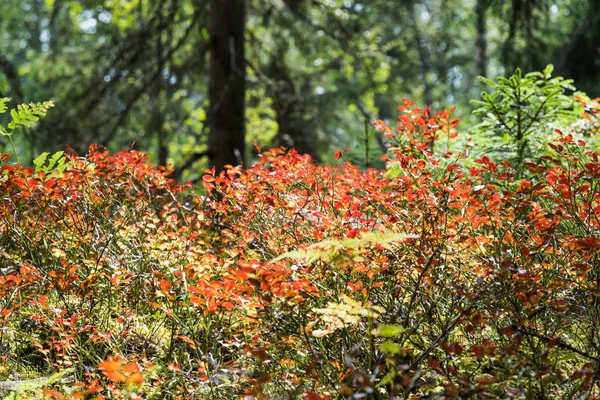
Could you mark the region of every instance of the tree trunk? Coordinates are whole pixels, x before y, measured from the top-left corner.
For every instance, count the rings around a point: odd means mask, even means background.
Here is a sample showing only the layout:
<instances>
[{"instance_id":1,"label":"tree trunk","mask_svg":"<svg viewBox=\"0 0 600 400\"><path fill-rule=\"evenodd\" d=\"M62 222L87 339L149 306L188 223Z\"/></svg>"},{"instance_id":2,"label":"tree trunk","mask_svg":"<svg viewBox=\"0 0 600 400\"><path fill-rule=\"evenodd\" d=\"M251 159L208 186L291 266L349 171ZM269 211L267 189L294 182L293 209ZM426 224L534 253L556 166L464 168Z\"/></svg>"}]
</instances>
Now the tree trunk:
<instances>
[{"instance_id":1,"label":"tree trunk","mask_svg":"<svg viewBox=\"0 0 600 400\"><path fill-rule=\"evenodd\" d=\"M245 20L245 0L211 0L209 33L210 37L209 99L210 107L208 118L209 131L208 148L210 166L214 166L217 172L221 171L225 165L237 165L243 163L245 150L245 92L246 86L244 44Z\"/></svg>"},{"instance_id":2,"label":"tree trunk","mask_svg":"<svg viewBox=\"0 0 600 400\"><path fill-rule=\"evenodd\" d=\"M476 45L476 51L477 57L476 59L477 75L485 77L487 73L486 42L486 16L485 16L488 6L488 0L477 0L476 7L476 28L477 32Z\"/></svg>"},{"instance_id":3,"label":"tree trunk","mask_svg":"<svg viewBox=\"0 0 600 400\"><path fill-rule=\"evenodd\" d=\"M600 71L598 67L600 63L600 0L589 0L588 20L575 33L569 43L559 50L555 58L555 74L574 79L576 87L583 91L593 93L598 91L600 87L598 83L600 76Z\"/></svg>"}]
</instances>

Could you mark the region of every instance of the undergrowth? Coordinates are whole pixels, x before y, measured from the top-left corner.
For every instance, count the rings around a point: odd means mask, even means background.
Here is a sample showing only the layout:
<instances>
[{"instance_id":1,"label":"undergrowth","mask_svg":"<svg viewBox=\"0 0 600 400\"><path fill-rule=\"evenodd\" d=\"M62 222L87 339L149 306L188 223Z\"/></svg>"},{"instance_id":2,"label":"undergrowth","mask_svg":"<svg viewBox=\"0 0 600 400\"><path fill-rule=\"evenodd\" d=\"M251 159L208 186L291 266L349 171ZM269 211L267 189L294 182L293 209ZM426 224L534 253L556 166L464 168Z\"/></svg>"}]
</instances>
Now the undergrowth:
<instances>
[{"instance_id":1,"label":"undergrowth","mask_svg":"<svg viewBox=\"0 0 600 400\"><path fill-rule=\"evenodd\" d=\"M479 153L472 140L461 140L452 112L418 108L404 101L396 129L379 120L376 124L390 143L386 170L359 169L336 154L337 165L315 165L309 156L281 149L261 150L260 162L246 169L234 167L220 174L205 170L202 194L169 178L170 170L149 164L145 154L132 150L112 154L96 145L83 157L71 152L40 156L31 168L0 155L0 378L5 382L74 371L31 388L27 395L57 398L256 399L578 398L598 396L600 363L598 320L600 224L600 160L592 145L598 104L580 96L566 119L545 119L535 126L548 134L543 150L516 163ZM489 96L487 106L499 107L511 96ZM10 138L16 125L0 130Z\"/></svg>"}]
</instances>

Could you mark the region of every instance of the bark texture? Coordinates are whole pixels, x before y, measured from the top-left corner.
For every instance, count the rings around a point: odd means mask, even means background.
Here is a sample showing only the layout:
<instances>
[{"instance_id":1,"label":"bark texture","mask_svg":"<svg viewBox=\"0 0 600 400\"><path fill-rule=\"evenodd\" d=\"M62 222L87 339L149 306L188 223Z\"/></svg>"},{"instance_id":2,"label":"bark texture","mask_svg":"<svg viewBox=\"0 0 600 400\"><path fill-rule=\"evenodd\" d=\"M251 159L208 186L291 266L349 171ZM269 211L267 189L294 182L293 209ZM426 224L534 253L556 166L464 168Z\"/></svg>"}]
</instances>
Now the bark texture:
<instances>
[{"instance_id":1,"label":"bark texture","mask_svg":"<svg viewBox=\"0 0 600 400\"><path fill-rule=\"evenodd\" d=\"M245 98L246 86L244 44L245 18L245 0L211 0L209 33L210 39L209 98L210 103L208 153L210 165L215 167L218 173L226 165L237 165L243 163L245 150Z\"/></svg>"}]
</instances>

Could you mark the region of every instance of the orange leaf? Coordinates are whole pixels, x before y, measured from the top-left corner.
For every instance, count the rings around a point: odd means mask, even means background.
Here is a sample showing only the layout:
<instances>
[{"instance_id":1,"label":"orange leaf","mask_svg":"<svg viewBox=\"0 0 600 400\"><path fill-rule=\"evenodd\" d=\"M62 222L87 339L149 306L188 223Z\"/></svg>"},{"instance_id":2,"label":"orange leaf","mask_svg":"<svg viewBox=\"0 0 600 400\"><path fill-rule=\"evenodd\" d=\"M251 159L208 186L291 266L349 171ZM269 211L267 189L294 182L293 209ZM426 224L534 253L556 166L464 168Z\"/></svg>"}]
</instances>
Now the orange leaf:
<instances>
[{"instance_id":1,"label":"orange leaf","mask_svg":"<svg viewBox=\"0 0 600 400\"><path fill-rule=\"evenodd\" d=\"M600 245L600 239L596 237L590 237L592 236L588 237L587 237L580 239L574 241L575 248L582 249L597 249Z\"/></svg>"},{"instance_id":2,"label":"orange leaf","mask_svg":"<svg viewBox=\"0 0 600 400\"><path fill-rule=\"evenodd\" d=\"M171 284L167 281L163 279L163 280L160 281L159 284L163 292L169 292L171 289Z\"/></svg>"},{"instance_id":3,"label":"orange leaf","mask_svg":"<svg viewBox=\"0 0 600 400\"><path fill-rule=\"evenodd\" d=\"M97 385L92 385L88 387L85 392L87 394L92 394L100 392L103 388L101 386Z\"/></svg>"},{"instance_id":4,"label":"orange leaf","mask_svg":"<svg viewBox=\"0 0 600 400\"><path fill-rule=\"evenodd\" d=\"M42 391L42 394L46 396L51 396L51 398L59 400L65 399L65 397L60 393L56 390L52 389L47 389Z\"/></svg>"},{"instance_id":5,"label":"orange leaf","mask_svg":"<svg viewBox=\"0 0 600 400\"><path fill-rule=\"evenodd\" d=\"M179 335L178 338L184 342L188 343L189 344L191 348L196 349L196 347L195 343L192 339L187 336L183 335Z\"/></svg>"},{"instance_id":6,"label":"orange leaf","mask_svg":"<svg viewBox=\"0 0 600 400\"><path fill-rule=\"evenodd\" d=\"M228 301L227 301L223 303L222 302L221 306L227 309L231 309L235 308L234 304Z\"/></svg>"},{"instance_id":7,"label":"orange leaf","mask_svg":"<svg viewBox=\"0 0 600 400\"><path fill-rule=\"evenodd\" d=\"M102 370L111 371L117 370L121 368L122 364L123 363L115 361L109 360L105 361L104 361L99 364L98 363L98 368Z\"/></svg>"},{"instance_id":8,"label":"orange leaf","mask_svg":"<svg viewBox=\"0 0 600 400\"><path fill-rule=\"evenodd\" d=\"M127 378L125 382L128 384L132 384L137 386L141 386L143 383L143 377L141 373L139 372L135 372Z\"/></svg>"},{"instance_id":9,"label":"orange leaf","mask_svg":"<svg viewBox=\"0 0 600 400\"><path fill-rule=\"evenodd\" d=\"M125 375L121 372L113 370L109 370L111 371L104 371L104 375L109 379L115 382L124 382L127 380L126 379Z\"/></svg>"},{"instance_id":10,"label":"orange leaf","mask_svg":"<svg viewBox=\"0 0 600 400\"><path fill-rule=\"evenodd\" d=\"M139 372L139 367L135 361L124 366L121 370L123 372Z\"/></svg>"}]
</instances>

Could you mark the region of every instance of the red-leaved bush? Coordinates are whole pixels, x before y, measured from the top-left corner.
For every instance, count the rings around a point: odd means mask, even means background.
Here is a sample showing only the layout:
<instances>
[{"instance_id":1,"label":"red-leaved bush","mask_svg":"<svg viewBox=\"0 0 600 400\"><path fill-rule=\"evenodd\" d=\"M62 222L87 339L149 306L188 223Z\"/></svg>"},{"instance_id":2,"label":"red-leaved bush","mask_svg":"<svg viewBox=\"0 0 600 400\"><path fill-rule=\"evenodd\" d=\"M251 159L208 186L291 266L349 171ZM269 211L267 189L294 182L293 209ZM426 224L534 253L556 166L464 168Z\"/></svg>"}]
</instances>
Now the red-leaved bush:
<instances>
[{"instance_id":1,"label":"red-leaved bush","mask_svg":"<svg viewBox=\"0 0 600 400\"><path fill-rule=\"evenodd\" d=\"M169 171L148 164L145 155L132 151L111 154L93 146L85 159L70 154L64 168L45 173L5 162L0 169L0 339L2 371L37 368L43 374L75 367L76 382L63 382L50 395L83 398L302 398L306 399L379 398L593 398L598 395L600 370L600 258L600 162L598 153L562 131L538 163L529 162L523 179L516 179L510 164L483 157L470 162L465 152L433 150L437 139L451 143L458 121L445 111L432 115L429 109L413 109L407 101L397 130L376 123L397 146L390 151L388 171L360 170L349 163L318 167L308 156L276 148L262 153L259 163L247 169L232 168L217 176L209 170L202 181L206 194L200 196L168 179Z\"/></svg>"}]
</instances>

